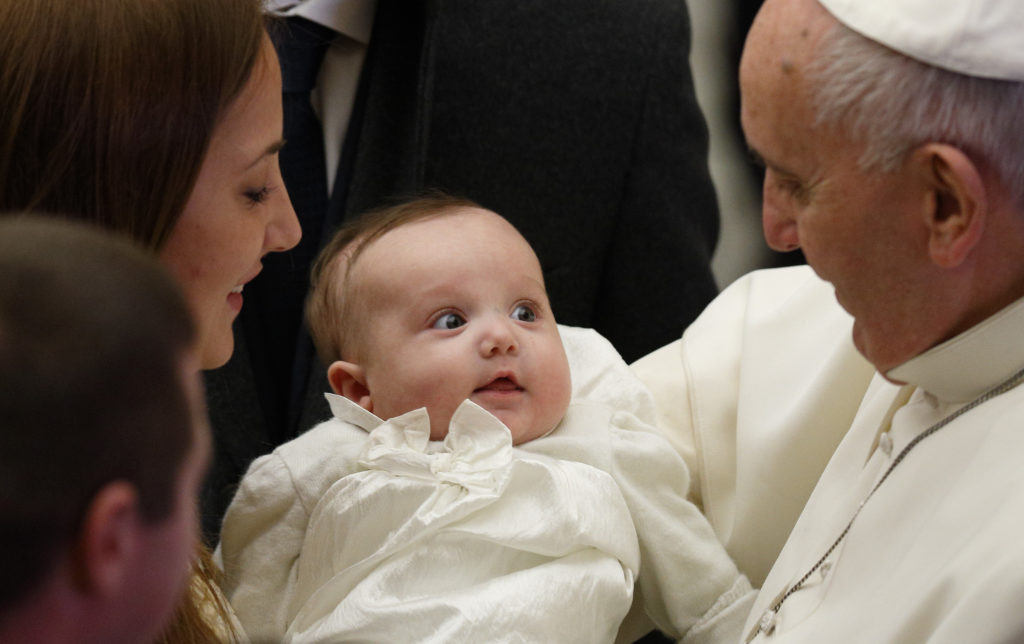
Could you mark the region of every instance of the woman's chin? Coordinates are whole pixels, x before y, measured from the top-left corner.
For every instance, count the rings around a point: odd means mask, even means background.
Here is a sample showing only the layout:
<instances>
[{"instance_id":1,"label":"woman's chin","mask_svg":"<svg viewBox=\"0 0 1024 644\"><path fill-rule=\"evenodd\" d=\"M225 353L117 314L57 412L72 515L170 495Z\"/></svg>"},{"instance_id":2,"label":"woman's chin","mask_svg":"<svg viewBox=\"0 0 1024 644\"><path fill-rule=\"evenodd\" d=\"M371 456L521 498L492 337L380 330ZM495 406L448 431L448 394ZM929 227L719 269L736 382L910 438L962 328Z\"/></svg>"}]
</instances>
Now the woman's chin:
<instances>
[{"instance_id":1,"label":"woman's chin","mask_svg":"<svg viewBox=\"0 0 1024 644\"><path fill-rule=\"evenodd\" d=\"M234 345L233 334L229 326L226 333L217 334L217 337L207 337L203 343L200 354L201 360L201 368L204 370L214 369L222 366L227 363L233 353Z\"/></svg>"}]
</instances>

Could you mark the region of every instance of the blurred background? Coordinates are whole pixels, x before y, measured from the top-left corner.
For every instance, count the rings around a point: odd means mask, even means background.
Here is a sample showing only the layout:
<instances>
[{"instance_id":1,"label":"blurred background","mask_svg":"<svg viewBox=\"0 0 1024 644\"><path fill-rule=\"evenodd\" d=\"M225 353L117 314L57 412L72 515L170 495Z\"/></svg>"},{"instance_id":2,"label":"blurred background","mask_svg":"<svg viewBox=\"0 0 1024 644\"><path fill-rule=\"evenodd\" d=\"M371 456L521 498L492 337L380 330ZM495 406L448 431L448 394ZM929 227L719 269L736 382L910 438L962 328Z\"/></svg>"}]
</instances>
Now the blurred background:
<instances>
[{"instance_id":1,"label":"blurred background","mask_svg":"<svg viewBox=\"0 0 1024 644\"><path fill-rule=\"evenodd\" d=\"M739 125L738 65L744 38L762 0L687 0L693 31L691 58L698 100L707 120L710 131L710 170L717 194L721 216L721 233L712 266L719 288L723 288L740 276L754 269L802 263L800 251L782 254L770 250L763 239L760 216L762 171L751 162Z\"/></svg>"}]
</instances>

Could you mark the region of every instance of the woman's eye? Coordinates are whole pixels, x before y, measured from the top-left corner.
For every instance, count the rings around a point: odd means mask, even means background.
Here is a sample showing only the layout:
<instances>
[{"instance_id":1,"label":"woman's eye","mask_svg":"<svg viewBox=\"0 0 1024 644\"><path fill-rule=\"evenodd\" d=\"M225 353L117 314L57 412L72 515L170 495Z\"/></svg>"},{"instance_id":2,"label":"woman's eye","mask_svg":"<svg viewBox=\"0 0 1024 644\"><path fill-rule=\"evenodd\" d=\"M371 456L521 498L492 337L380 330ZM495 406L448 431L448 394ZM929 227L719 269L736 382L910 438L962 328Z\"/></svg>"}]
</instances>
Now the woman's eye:
<instances>
[{"instance_id":1,"label":"woman's eye","mask_svg":"<svg viewBox=\"0 0 1024 644\"><path fill-rule=\"evenodd\" d=\"M511 316L514 320L524 322L532 322L536 320L536 312L532 306L523 304L524 305L518 305L512 312Z\"/></svg>"},{"instance_id":2,"label":"woman's eye","mask_svg":"<svg viewBox=\"0 0 1024 644\"><path fill-rule=\"evenodd\" d=\"M460 315L456 313L445 313L438 317L434 322L432 326L433 329L449 330L458 328L462 326L466 323L465 319Z\"/></svg>"},{"instance_id":3,"label":"woman's eye","mask_svg":"<svg viewBox=\"0 0 1024 644\"><path fill-rule=\"evenodd\" d=\"M247 200L253 205L259 205L265 201L270 192L270 188L268 187L264 186L256 189L248 190L244 193Z\"/></svg>"}]
</instances>

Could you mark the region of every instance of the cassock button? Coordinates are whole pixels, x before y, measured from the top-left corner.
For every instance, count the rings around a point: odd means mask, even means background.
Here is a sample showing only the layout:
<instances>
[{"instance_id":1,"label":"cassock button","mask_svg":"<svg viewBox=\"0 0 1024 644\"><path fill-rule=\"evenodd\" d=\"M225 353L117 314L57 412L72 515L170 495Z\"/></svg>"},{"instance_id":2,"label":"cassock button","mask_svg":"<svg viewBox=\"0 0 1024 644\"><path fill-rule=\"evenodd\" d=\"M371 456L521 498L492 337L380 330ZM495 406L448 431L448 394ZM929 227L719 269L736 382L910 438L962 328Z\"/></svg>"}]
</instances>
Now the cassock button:
<instances>
[{"instance_id":1,"label":"cassock button","mask_svg":"<svg viewBox=\"0 0 1024 644\"><path fill-rule=\"evenodd\" d=\"M893 442L890 433L886 432L881 434L878 441L878 448L887 456L891 456L893 448Z\"/></svg>"}]
</instances>

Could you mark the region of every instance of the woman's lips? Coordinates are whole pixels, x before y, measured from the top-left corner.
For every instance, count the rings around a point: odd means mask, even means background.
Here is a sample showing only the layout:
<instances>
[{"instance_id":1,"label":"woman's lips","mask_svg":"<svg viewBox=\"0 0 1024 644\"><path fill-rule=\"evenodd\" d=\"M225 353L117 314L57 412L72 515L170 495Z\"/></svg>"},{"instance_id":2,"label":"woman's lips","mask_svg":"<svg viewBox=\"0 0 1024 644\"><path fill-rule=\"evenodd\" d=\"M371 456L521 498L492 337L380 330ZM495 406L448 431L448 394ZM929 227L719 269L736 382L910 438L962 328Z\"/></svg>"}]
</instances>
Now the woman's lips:
<instances>
[{"instance_id":1,"label":"woman's lips","mask_svg":"<svg viewBox=\"0 0 1024 644\"><path fill-rule=\"evenodd\" d=\"M227 300L230 307L237 313L241 310L244 300L242 293L242 286L237 286L230 291Z\"/></svg>"},{"instance_id":2,"label":"woman's lips","mask_svg":"<svg viewBox=\"0 0 1024 644\"><path fill-rule=\"evenodd\" d=\"M237 312L241 310L244 300L243 295L242 295L245 285L252 281L262 270L262 264L260 267L248 277L244 279L242 283L238 284L232 288L227 297L230 306Z\"/></svg>"}]
</instances>

